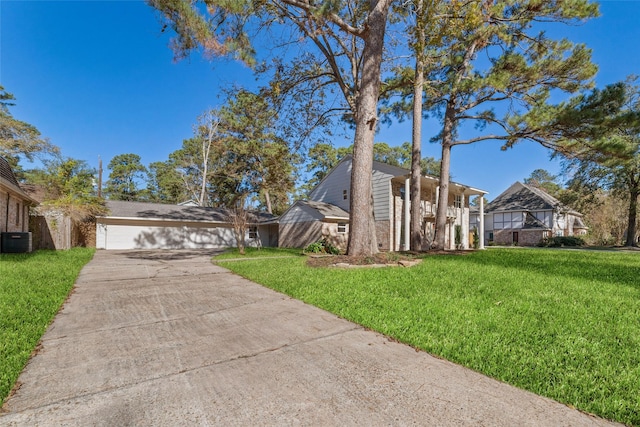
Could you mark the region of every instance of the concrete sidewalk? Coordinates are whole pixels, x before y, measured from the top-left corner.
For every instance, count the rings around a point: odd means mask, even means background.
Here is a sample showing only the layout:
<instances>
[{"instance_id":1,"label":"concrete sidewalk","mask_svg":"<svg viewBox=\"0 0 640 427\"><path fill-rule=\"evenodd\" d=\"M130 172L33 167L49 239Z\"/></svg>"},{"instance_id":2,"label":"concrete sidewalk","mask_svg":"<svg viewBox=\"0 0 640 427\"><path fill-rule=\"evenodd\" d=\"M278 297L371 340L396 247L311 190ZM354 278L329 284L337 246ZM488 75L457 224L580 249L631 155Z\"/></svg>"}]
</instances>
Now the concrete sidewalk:
<instances>
[{"instance_id":1,"label":"concrete sidewalk","mask_svg":"<svg viewBox=\"0 0 640 427\"><path fill-rule=\"evenodd\" d=\"M92 261L82 270L74 292L44 336L41 348L20 376L18 391L6 402L0 426L106 426L249 425L309 425L542 426L602 426L614 424L584 414L560 404L507 385L405 346L316 308L250 282L210 263L211 252L169 251L98 251Z\"/></svg>"}]
</instances>

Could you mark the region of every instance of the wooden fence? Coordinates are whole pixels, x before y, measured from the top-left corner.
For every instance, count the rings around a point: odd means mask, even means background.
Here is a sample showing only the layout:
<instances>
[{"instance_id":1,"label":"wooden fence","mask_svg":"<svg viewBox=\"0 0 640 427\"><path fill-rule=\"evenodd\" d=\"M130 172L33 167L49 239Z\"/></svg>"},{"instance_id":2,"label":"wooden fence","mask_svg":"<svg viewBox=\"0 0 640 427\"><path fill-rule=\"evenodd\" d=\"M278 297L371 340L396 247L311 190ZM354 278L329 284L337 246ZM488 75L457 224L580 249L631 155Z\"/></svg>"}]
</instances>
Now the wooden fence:
<instances>
[{"instance_id":1,"label":"wooden fence","mask_svg":"<svg viewBox=\"0 0 640 427\"><path fill-rule=\"evenodd\" d=\"M30 226L29 228L32 233L32 242L33 250L44 249L52 249L61 250L68 249L79 246L86 247L95 247L95 222L79 222L75 221L70 217L61 213L53 212L48 212L43 215L32 215L30 218Z\"/></svg>"}]
</instances>

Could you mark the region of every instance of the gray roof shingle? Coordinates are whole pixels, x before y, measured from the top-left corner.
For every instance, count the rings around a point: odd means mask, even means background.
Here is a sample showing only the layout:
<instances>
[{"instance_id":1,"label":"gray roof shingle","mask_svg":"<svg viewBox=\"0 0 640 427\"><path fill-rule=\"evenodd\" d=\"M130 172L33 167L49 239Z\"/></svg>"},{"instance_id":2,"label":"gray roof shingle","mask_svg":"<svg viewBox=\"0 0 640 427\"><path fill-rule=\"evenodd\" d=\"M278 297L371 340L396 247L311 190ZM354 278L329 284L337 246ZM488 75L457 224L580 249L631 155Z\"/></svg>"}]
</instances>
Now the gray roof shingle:
<instances>
[{"instance_id":1,"label":"gray roof shingle","mask_svg":"<svg viewBox=\"0 0 640 427\"><path fill-rule=\"evenodd\" d=\"M159 219L179 221L200 221L223 222L229 222L229 211L224 209L194 206L185 206L142 202L120 201L109 200L105 203L110 212L108 216L115 217L149 219ZM275 216L264 212L249 211L249 222L258 223L269 221L275 219Z\"/></svg>"},{"instance_id":2,"label":"gray roof shingle","mask_svg":"<svg viewBox=\"0 0 640 427\"><path fill-rule=\"evenodd\" d=\"M555 198L547 193L543 190L517 182L516 182L487 205L485 211L487 213L505 211L529 211L558 210L567 211L577 215L581 214L565 206Z\"/></svg>"},{"instance_id":3,"label":"gray roof shingle","mask_svg":"<svg viewBox=\"0 0 640 427\"><path fill-rule=\"evenodd\" d=\"M14 186L19 187L19 184L14 174L10 165L7 160L0 156L0 177L4 179Z\"/></svg>"},{"instance_id":4,"label":"gray roof shingle","mask_svg":"<svg viewBox=\"0 0 640 427\"><path fill-rule=\"evenodd\" d=\"M306 200L301 200L296 203L303 205L305 205L319 212L323 217L338 218L343 218L347 220L349 219L349 213L345 211L339 207L332 204L327 203L323 202Z\"/></svg>"},{"instance_id":5,"label":"gray roof shingle","mask_svg":"<svg viewBox=\"0 0 640 427\"><path fill-rule=\"evenodd\" d=\"M39 203L34 199L26 192L22 189L14 174L10 164L6 159L0 156L0 184L10 189L15 193L27 203L32 205L36 205Z\"/></svg>"}]
</instances>

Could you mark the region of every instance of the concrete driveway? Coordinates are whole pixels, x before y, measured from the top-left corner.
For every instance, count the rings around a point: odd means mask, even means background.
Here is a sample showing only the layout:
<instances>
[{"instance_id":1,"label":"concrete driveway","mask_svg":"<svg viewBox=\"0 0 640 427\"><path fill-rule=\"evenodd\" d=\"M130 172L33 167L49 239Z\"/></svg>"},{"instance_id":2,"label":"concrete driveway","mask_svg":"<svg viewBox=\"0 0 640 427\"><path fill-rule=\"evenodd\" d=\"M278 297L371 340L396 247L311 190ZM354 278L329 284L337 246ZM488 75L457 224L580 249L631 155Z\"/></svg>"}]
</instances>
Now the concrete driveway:
<instances>
[{"instance_id":1,"label":"concrete driveway","mask_svg":"<svg viewBox=\"0 0 640 427\"><path fill-rule=\"evenodd\" d=\"M5 404L0 426L112 426L243 425L307 425L544 426L603 426L612 424L420 352L323 311L245 280L210 262L212 252L178 251L98 251L92 261L82 270L73 293L44 336L41 347L19 378L20 388Z\"/></svg>"}]
</instances>

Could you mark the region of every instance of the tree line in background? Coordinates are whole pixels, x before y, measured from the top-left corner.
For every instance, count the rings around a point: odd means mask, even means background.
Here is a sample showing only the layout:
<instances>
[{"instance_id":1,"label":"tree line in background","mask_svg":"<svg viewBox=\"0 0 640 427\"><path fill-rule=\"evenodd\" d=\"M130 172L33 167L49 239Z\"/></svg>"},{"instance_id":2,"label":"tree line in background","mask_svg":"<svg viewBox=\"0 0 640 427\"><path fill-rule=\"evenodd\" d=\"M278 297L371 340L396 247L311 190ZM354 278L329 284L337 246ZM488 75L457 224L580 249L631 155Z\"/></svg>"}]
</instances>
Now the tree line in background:
<instances>
[{"instance_id":1,"label":"tree line in background","mask_svg":"<svg viewBox=\"0 0 640 427\"><path fill-rule=\"evenodd\" d=\"M411 195L420 195L420 173L429 172L441 178L434 247L443 249L451 151L454 146L490 140L502 140L504 150L523 140L539 143L563 158L567 183L565 202L580 211L595 205L598 193L604 210L605 200L626 200L626 245L635 244L637 218L639 138L638 88L633 79L593 90L594 63L586 46L549 38L544 30L550 23L578 23L598 15L597 5L588 1L488 0L453 1L423 0L396 2L390 0L354 1L265 0L260 2L208 0L204 9L197 0L148 0L164 24L176 33L172 45L177 59L199 50L212 57L229 57L246 62L268 84L254 93L240 88L229 88L225 106L205 112L194 127L194 135L164 161L144 167L136 154L123 154L111 159L105 191L111 198L173 202L189 199L202 206L254 206L279 214L296 194L309 189L347 152L354 154L350 210L360 214L351 216L348 254L367 255L377 251L371 201L371 166L374 159L411 168ZM374 135L381 122L412 118L412 141L397 148L374 142ZM441 149L441 162L421 155L422 117L439 118L440 127L429 133ZM25 155L37 150L32 142L46 142L23 126L23 132L3 141L3 149L11 155L17 141L23 141ZM335 149L329 142L341 126L354 132L352 147ZM411 214L411 241L414 248L421 239L419 211ZM271 40L270 57L259 61L258 34ZM2 119L11 119L7 106L12 97L3 90ZM304 168L311 177L306 188L294 188ZM574 95L565 102L552 103L560 94ZM73 159L59 159L49 165L55 168Z\"/></svg>"}]
</instances>

